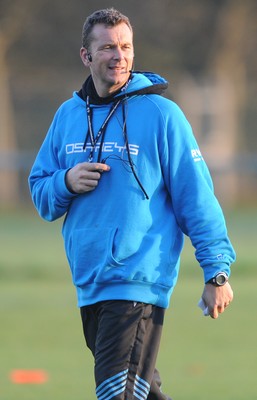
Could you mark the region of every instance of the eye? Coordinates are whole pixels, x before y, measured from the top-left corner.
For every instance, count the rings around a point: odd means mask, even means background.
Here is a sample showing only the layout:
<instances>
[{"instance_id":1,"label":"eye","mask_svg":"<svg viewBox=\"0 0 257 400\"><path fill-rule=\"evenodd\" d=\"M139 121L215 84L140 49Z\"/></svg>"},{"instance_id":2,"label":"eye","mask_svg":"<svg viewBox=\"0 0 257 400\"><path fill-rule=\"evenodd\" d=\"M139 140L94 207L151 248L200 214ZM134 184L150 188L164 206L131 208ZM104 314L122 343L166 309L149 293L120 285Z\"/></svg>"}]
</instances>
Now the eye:
<instances>
[{"instance_id":1,"label":"eye","mask_svg":"<svg viewBox=\"0 0 257 400\"><path fill-rule=\"evenodd\" d=\"M129 44L125 44L122 46L123 50L131 50L132 46Z\"/></svg>"},{"instance_id":2,"label":"eye","mask_svg":"<svg viewBox=\"0 0 257 400\"><path fill-rule=\"evenodd\" d=\"M103 48L103 50L109 50L113 47L110 45L105 45Z\"/></svg>"}]
</instances>

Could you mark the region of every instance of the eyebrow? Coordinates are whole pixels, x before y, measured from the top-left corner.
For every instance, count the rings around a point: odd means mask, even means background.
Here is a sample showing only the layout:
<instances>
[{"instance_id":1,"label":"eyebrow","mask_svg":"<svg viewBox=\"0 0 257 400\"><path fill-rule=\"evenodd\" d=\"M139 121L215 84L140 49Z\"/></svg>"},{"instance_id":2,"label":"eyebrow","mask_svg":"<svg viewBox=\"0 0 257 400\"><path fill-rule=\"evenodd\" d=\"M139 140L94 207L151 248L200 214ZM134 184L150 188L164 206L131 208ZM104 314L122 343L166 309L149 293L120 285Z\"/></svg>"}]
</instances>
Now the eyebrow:
<instances>
[{"instance_id":1,"label":"eyebrow","mask_svg":"<svg viewBox=\"0 0 257 400\"><path fill-rule=\"evenodd\" d=\"M99 45L99 48L102 48L106 46L115 47L119 45L117 42L111 41L107 41ZM121 48L123 46L129 46L133 47L133 43L129 41L124 42L120 43Z\"/></svg>"}]
</instances>

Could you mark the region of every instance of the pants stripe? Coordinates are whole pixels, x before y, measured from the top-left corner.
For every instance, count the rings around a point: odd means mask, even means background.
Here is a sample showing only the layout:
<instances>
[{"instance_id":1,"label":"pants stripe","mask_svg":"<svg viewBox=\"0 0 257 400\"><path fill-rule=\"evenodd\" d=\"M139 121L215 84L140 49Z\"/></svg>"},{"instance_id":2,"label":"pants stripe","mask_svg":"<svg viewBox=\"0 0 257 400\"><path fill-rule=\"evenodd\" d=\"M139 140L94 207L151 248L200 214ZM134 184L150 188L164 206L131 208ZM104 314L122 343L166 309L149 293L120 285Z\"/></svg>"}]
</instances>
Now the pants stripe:
<instances>
[{"instance_id":1,"label":"pants stripe","mask_svg":"<svg viewBox=\"0 0 257 400\"><path fill-rule=\"evenodd\" d=\"M127 369L107 379L99 385L96 389L96 393L98 400L107 400L111 399L115 396L125 391L126 383L127 383L128 369Z\"/></svg>"},{"instance_id":2,"label":"pants stripe","mask_svg":"<svg viewBox=\"0 0 257 400\"><path fill-rule=\"evenodd\" d=\"M150 385L144 380L137 375L136 376L135 381L134 392L134 396L141 400L146 400L149 393L150 387Z\"/></svg>"}]
</instances>

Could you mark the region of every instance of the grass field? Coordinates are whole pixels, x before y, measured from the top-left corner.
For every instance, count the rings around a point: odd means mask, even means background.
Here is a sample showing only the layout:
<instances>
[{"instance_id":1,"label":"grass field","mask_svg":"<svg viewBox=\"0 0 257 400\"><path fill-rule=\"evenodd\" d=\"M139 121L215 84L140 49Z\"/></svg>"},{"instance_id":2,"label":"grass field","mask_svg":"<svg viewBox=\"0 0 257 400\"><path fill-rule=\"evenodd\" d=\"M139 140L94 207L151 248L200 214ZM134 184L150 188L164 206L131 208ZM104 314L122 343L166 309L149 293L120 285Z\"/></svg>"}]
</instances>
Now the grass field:
<instances>
[{"instance_id":1,"label":"grass field","mask_svg":"<svg viewBox=\"0 0 257 400\"><path fill-rule=\"evenodd\" d=\"M47 223L41 220L34 211L25 211L9 214L0 214L0 238L1 242L0 263L0 316L1 320L0 337L1 358L0 367L0 400L91 400L95 399L93 375L93 360L84 343L79 314L76 304L75 290L72 285L68 267L64 254L59 222ZM193 251L188 241L183 254L180 279L172 299L171 305L166 314L166 320L158 362L158 366L163 379L163 391L169 393L174 400L257 400L257 394L257 298L256 294L257 278L257 210L244 210L228 213L227 218L230 235L238 254L237 262L234 266L231 281L236 298L229 309L217 321L204 317L197 305L202 289L202 274L193 257ZM49 379L45 384L14 384L10 378L10 372L20 370L33 370L42 369L47 372Z\"/></svg>"}]
</instances>

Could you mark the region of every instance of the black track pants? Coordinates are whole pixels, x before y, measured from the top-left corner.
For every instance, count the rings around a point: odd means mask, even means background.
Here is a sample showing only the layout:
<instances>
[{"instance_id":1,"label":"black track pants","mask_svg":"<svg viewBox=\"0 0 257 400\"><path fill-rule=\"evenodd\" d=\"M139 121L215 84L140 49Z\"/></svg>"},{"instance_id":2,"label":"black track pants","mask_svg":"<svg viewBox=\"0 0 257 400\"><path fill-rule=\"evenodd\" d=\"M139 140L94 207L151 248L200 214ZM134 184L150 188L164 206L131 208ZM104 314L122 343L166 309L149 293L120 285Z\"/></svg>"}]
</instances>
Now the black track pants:
<instances>
[{"instance_id":1,"label":"black track pants","mask_svg":"<svg viewBox=\"0 0 257 400\"><path fill-rule=\"evenodd\" d=\"M105 301L89 306L81 307L81 314L85 339L87 344L95 359L95 371L96 395L98 400L171 400L160 391L161 383L159 375L155 367L160 341L165 309L147 304L127 301Z\"/></svg>"}]
</instances>

